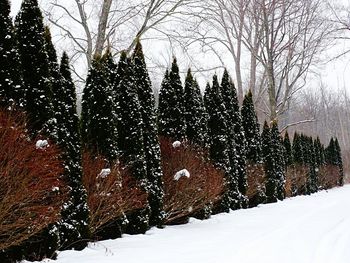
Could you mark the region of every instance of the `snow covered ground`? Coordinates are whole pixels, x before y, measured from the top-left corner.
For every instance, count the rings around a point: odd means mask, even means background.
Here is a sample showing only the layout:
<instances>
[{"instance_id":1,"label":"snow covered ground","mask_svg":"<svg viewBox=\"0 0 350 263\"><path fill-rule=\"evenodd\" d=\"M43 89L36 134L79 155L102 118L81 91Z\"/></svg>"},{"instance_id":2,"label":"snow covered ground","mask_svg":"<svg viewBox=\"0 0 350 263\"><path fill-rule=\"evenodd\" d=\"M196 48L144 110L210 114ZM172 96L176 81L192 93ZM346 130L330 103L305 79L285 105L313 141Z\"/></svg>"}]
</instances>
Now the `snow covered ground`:
<instances>
[{"instance_id":1,"label":"snow covered ground","mask_svg":"<svg viewBox=\"0 0 350 263\"><path fill-rule=\"evenodd\" d=\"M92 244L82 252L70 251L61 252L56 263L114 263L118 262L127 263L279 263L350 263L350 185L340 188L320 192L311 196L302 196L290 199L274 204L263 205L252 209L235 211L228 214L220 214L205 221L191 220L190 224L178 226L169 226L162 230L153 228L144 235L131 236L126 235L121 239L104 241Z\"/></svg>"}]
</instances>

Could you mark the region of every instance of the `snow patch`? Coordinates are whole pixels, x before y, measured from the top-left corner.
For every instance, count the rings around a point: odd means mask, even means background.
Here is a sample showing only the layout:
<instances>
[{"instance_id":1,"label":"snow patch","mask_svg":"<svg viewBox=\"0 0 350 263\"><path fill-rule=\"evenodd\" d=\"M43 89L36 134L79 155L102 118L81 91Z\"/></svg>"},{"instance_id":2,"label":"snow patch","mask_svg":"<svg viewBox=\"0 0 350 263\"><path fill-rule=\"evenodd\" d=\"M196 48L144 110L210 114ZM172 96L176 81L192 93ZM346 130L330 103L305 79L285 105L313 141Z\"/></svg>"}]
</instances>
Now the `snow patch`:
<instances>
[{"instance_id":1,"label":"snow patch","mask_svg":"<svg viewBox=\"0 0 350 263\"><path fill-rule=\"evenodd\" d=\"M182 177L185 177L190 178L190 174L188 170L186 169L185 169L178 171L174 176L174 180L177 181Z\"/></svg>"},{"instance_id":2,"label":"snow patch","mask_svg":"<svg viewBox=\"0 0 350 263\"><path fill-rule=\"evenodd\" d=\"M173 148L177 148L181 146L181 142L179 141L174 141L172 145Z\"/></svg>"},{"instance_id":3,"label":"snow patch","mask_svg":"<svg viewBox=\"0 0 350 263\"><path fill-rule=\"evenodd\" d=\"M49 144L47 140L38 140L36 143L36 149L43 149L49 147Z\"/></svg>"},{"instance_id":4,"label":"snow patch","mask_svg":"<svg viewBox=\"0 0 350 263\"><path fill-rule=\"evenodd\" d=\"M102 169L100 173L99 173L97 177L99 178L103 178L101 179L105 178L111 174L111 169L107 168L108 169Z\"/></svg>"}]
</instances>

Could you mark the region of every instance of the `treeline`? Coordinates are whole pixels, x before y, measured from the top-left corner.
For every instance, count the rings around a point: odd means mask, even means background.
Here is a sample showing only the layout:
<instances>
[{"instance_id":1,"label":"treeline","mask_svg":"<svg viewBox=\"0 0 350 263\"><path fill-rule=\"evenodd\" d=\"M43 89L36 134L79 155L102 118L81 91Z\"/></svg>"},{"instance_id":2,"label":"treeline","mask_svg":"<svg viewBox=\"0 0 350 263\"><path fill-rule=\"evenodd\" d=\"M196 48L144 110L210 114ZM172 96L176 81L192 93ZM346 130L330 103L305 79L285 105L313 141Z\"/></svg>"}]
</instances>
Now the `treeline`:
<instances>
[{"instance_id":1,"label":"treeline","mask_svg":"<svg viewBox=\"0 0 350 263\"><path fill-rule=\"evenodd\" d=\"M57 145L60 151L53 153L61 163L62 172L56 167L62 190L56 188L49 196L61 196L62 205L56 209L61 217L41 222L41 228L19 243L13 242L1 247L0 262L14 261L24 258L36 260L46 257L53 257L58 249L83 249L90 240L120 237L122 233L136 234L144 233L152 226L161 227L165 224L185 223L191 215L203 219L214 214L284 199L287 196L306 194L343 184L342 162L338 139L332 139L328 147L324 147L319 140L296 133L292 144L287 133L281 138L277 121L270 123L265 122L261 133L254 107L252 93L248 92L240 108L233 82L226 69L220 81L216 74L207 86L203 97L196 80L189 69L183 88L176 59L165 73L159 95L159 108L155 109L155 101L140 41L130 56L123 52L117 64L108 48L103 56L94 58L88 74L82 100L81 119L77 115L75 89L70 72L68 56L64 52L59 63L50 34L49 28L44 26L43 19L36 0L24 0L13 26L10 16L10 4L5 0L0 3L0 95L2 109L9 115L24 111L26 116L25 125L15 129L21 132L14 135L13 148L19 138L25 138L42 151L48 151L48 143ZM8 181L9 173L16 180L17 173L9 172L1 167L0 180L6 178L7 185L0 185L0 203L9 202L7 195L15 185ZM40 212L36 210L24 219L28 229ZM17 119L4 120L0 129L16 127ZM50 201L42 203L36 201L26 203L44 209L51 209ZM29 158L21 158L18 166L24 165L26 171L32 171ZM29 182L29 190L42 182L36 178L35 183ZM0 238L4 243L12 233L4 233ZM6 141L6 132L0 139ZM4 229L7 224L0 224Z\"/></svg>"}]
</instances>

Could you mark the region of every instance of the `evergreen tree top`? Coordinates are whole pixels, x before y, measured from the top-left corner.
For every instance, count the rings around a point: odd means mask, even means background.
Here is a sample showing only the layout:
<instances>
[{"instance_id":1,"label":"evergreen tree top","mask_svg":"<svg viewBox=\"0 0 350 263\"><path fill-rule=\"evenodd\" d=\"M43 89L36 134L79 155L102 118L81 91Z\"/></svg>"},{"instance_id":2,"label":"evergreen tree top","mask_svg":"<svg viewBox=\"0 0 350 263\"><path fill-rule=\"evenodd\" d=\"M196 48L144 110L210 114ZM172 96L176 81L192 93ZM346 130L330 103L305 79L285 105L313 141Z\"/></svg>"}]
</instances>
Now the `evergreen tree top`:
<instances>
[{"instance_id":1,"label":"evergreen tree top","mask_svg":"<svg viewBox=\"0 0 350 263\"><path fill-rule=\"evenodd\" d=\"M143 48L141 43L139 39L138 39L133 53L132 58L135 60L139 59L140 60L142 64L146 64L145 61L144 57Z\"/></svg>"},{"instance_id":2,"label":"evergreen tree top","mask_svg":"<svg viewBox=\"0 0 350 263\"><path fill-rule=\"evenodd\" d=\"M220 90L220 85L218 80L218 76L215 74L214 73L213 79L213 83L212 88L213 92L217 93L218 95Z\"/></svg>"}]
</instances>

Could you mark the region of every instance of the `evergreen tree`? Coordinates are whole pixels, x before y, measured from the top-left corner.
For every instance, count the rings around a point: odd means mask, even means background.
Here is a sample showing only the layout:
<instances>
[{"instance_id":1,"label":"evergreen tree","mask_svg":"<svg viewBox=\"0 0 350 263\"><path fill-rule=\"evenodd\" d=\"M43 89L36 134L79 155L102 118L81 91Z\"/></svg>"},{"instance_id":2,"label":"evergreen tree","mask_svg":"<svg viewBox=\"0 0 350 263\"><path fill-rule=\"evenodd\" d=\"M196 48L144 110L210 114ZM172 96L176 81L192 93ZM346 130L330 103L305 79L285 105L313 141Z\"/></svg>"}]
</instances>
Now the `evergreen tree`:
<instances>
[{"instance_id":1,"label":"evergreen tree","mask_svg":"<svg viewBox=\"0 0 350 263\"><path fill-rule=\"evenodd\" d=\"M278 200L283 200L285 195L285 166L283 156L283 146L281 137L280 137L278 128L277 121L273 121L270 133L270 142L264 146L264 150L265 154L264 159L265 170L267 179L266 180L266 190L267 202L275 202ZM269 154L266 154L268 150Z\"/></svg>"},{"instance_id":2,"label":"evergreen tree","mask_svg":"<svg viewBox=\"0 0 350 263\"><path fill-rule=\"evenodd\" d=\"M319 137L317 137L316 140L314 140L315 159L316 166L319 167L323 165L324 163L324 148L320 141Z\"/></svg>"},{"instance_id":3,"label":"evergreen tree","mask_svg":"<svg viewBox=\"0 0 350 263\"><path fill-rule=\"evenodd\" d=\"M334 138L332 137L330 140L330 142L325 151L325 155L326 163L330 165L337 165L337 156L336 151Z\"/></svg>"},{"instance_id":4,"label":"evergreen tree","mask_svg":"<svg viewBox=\"0 0 350 263\"><path fill-rule=\"evenodd\" d=\"M336 164L339 168L339 181L338 183L341 187L344 183L344 173L342 157L341 150L338 139L336 137L334 143L334 144L336 159Z\"/></svg>"},{"instance_id":5,"label":"evergreen tree","mask_svg":"<svg viewBox=\"0 0 350 263\"><path fill-rule=\"evenodd\" d=\"M186 138L190 141L200 146L204 146L204 145L207 140L207 135L206 116L204 104L203 100L198 83L193 77L190 69L189 68L186 78L185 82L184 99L183 106L184 104L184 110L186 133Z\"/></svg>"},{"instance_id":6,"label":"evergreen tree","mask_svg":"<svg viewBox=\"0 0 350 263\"><path fill-rule=\"evenodd\" d=\"M120 156L121 162L130 168L133 177L138 180L146 192L148 187L146 160L144 144L144 137L143 130L144 124L142 118L142 113L134 76L134 66L131 60L127 58L126 53L122 52L118 67L118 73L117 78L119 82L116 88L117 113L118 119L117 123L118 131L118 144L120 152ZM146 209L142 209L131 215L127 215L128 217L129 223L126 231L131 234L143 233L148 230L149 216L150 212L148 206Z\"/></svg>"},{"instance_id":7,"label":"evergreen tree","mask_svg":"<svg viewBox=\"0 0 350 263\"><path fill-rule=\"evenodd\" d=\"M159 143L155 110L155 101L150 79L147 70L141 43L137 42L133 55L135 80L140 106L140 110L142 118L143 142L145 148L145 152L148 186L148 200L151 210L150 221L150 225L161 225L164 219L165 215L163 208L163 199L164 195L162 174L160 158L160 147Z\"/></svg>"},{"instance_id":8,"label":"evergreen tree","mask_svg":"<svg viewBox=\"0 0 350 263\"><path fill-rule=\"evenodd\" d=\"M226 191L223 195L221 206L217 210L218 212L224 211L228 212L231 209L235 209L240 208L240 197L237 185L236 177L230 162L229 150L228 152L229 143L226 119L227 121L227 114L220 91L218 80L216 75L213 76L213 86L207 85L205 93L205 104L208 114L208 126L210 146L209 151L211 160L212 159L217 167L225 171L225 183Z\"/></svg>"},{"instance_id":9,"label":"evergreen tree","mask_svg":"<svg viewBox=\"0 0 350 263\"><path fill-rule=\"evenodd\" d=\"M65 163L65 170L64 175L69 187L69 199L65 204L62 213L62 217L59 225L61 245L62 249L72 248L77 249L81 249L85 247L90 236L88 223L89 215L86 191L82 183L82 171L81 148L79 125L79 120L76 105L76 96L75 87L71 75L69 64L69 59L66 53L63 53L59 70L61 78L61 85L59 91L55 91L57 102L53 105L60 105L56 110L61 118L58 122L57 136L57 140L63 151L63 159Z\"/></svg>"},{"instance_id":10,"label":"evergreen tree","mask_svg":"<svg viewBox=\"0 0 350 263\"><path fill-rule=\"evenodd\" d=\"M14 103L22 107L24 102L25 90L22 84L22 73L20 61L18 51L17 42L15 38L14 28L10 16L10 5L8 0L2 0L0 3L0 107L6 107L10 106Z\"/></svg>"},{"instance_id":11,"label":"evergreen tree","mask_svg":"<svg viewBox=\"0 0 350 263\"><path fill-rule=\"evenodd\" d=\"M241 111L242 119L242 124L244 131L245 136L247 143L247 149L246 154L247 160L251 162L258 163L261 161L261 148L260 133L259 126L256 115L253 102L252 93L250 90L245 97L243 103Z\"/></svg>"},{"instance_id":12,"label":"evergreen tree","mask_svg":"<svg viewBox=\"0 0 350 263\"><path fill-rule=\"evenodd\" d=\"M28 120L28 126L31 133L34 136L42 131L47 133L53 121L53 114L50 99L52 96L48 56L46 52L46 48L44 36L45 29L44 28L42 14L38 6L37 0L23 0L19 13L16 18L15 23L17 31L18 46L23 69L24 84L27 88L26 97L26 109Z\"/></svg>"},{"instance_id":13,"label":"evergreen tree","mask_svg":"<svg viewBox=\"0 0 350 263\"><path fill-rule=\"evenodd\" d=\"M313 142L313 139L310 137L306 137L306 143L308 151L307 154L309 156L308 161L309 171L307 183L307 193L310 194L314 193L318 191L318 175L316 169L316 159L315 150Z\"/></svg>"},{"instance_id":14,"label":"evergreen tree","mask_svg":"<svg viewBox=\"0 0 350 263\"><path fill-rule=\"evenodd\" d=\"M288 130L285 134L283 142L284 148L284 154L285 152L284 158L286 166L289 166L293 164L293 163L292 145L289 137Z\"/></svg>"},{"instance_id":15,"label":"evergreen tree","mask_svg":"<svg viewBox=\"0 0 350 263\"><path fill-rule=\"evenodd\" d=\"M117 129L115 124L116 120L116 115L111 92L107 76L108 68L106 68L106 55L101 58L98 57L93 60L92 65L89 71L82 99L82 106L81 129L83 146L90 151L101 154L109 161L115 161L118 155L117 142Z\"/></svg>"},{"instance_id":16,"label":"evergreen tree","mask_svg":"<svg viewBox=\"0 0 350 263\"><path fill-rule=\"evenodd\" d=\"M292 152L293 160L294 164L301 165L303 165L303 159L304 161L303 154L303 149L301 137L299 134L300 133L295 132L293 140L292 148Z\"/></svg>"},{"instance_id":17,"label":"evergreen tree","mask_svg":"<svg viewBox=\"0 0 350 263\"><path fill-rule=\"evenodd\" d=\"M241 196L242 200L241 201L246 208L248 200L245 196L247 189L247 176L246 171L245 148L245 139L243 130L241 124L242 120L240 115L238 102L236 94L235 88L226 69L225 70L223 76L220 90L222 95L223 101L226 108L227 113L226 118L229 146L228 152L229 152L230 161L233 170L236 174L236 178Z\"/></svg>"},{"instance_id":18,"label":"evergreen tree","mask_svg":"<svg viewBox=\"0 0 350 263\"><path fill-rule=\"evenodd\" d=\"M159 98L159 114L158 118L159 134L163 136L169 137L175 140L182 140L185 135L185 121L183 99L184 101L184 93L181 82L179 74L179 70L176 58L174 58L170 72L166 72L160 91Z\"/></svg>"}]
</instances>

